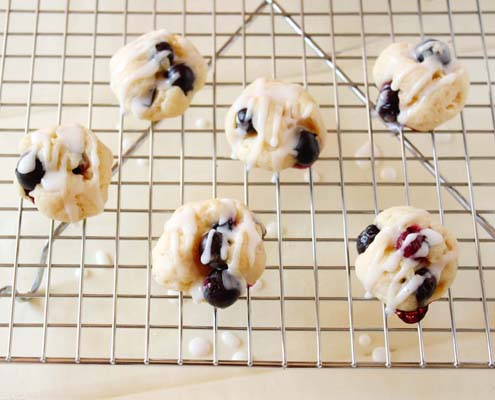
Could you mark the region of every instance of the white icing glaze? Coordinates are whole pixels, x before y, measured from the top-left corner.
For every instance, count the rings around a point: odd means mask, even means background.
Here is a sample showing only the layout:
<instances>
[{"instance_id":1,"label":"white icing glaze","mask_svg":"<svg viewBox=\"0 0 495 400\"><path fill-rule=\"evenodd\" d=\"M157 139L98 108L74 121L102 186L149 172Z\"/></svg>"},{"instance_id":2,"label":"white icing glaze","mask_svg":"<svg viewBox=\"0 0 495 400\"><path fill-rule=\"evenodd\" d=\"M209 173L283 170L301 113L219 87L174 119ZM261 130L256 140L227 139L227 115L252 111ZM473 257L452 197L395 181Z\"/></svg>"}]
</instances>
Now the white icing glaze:
<instances>
[{"instance_id":1,"label":"white icing glaze","mask_svg":"<svg viewBox=\"0 0 495 400\"><path fill-rule=\"evenodd\" d=\"M200 117L196 119L195 124L195 125L197 129L206 129L210 127L210 121L205 118L201 117Z\"/></svg>"},{"instance_id":2,"label":"white icing glaze","mask_svg":"<svg viewBox=\"0 0 495 400\"><path fill-rule=\"evenodd\" d=\"M199 357L203 357L209 355L211 351L211 342L208 340L204 338L198 337L194 337L196 338L191 339L188 345L188 347L189 353L193 356Z\"/></svg>"},{"instance_id":3,"label":"white icing glaze","mask_svg":"<svg viewBox=\"0 0 495 400\"><path fill-rule=\"evenodd\" d=\"M264 286L264 282L262 278L261 278L257 280L254 285L251 286L250 291L252 293L256 293L262 290Z\"/></svg>"},{"instance_id":4,"label":"white icing glaze","mask_svg":"<svg viewBox=\"0 0 495 400\"><path fill-rule=\"evenodd\" d=\"M385 181L396 181L397 177L397 172L395 168L391 167L383 167L380 171L380 177Z\"/></svg>"},{"instance_id":5,"label":"white icing glaze","mask_svg":"<svg viewBox=\"0 0 495 400\"><path fill-rule=\"evenodd\" d=\"M371 154L372 156L371 147L371 143L368 139L361 147L359 147L356 151L354 155L357 158L370 158L370 160L357 160L355 161L359 168L365 170L371 168ZM379 164L379 162L376 158L382 157L382 152L379 146L374 141L373 146L373 153L375 160L375 166Z\"/></svg>"},{"instance_id":6,"label":"white icing glaze","mask_svg":"<svg viewBox=\"0 0 495 400\"><path fill-rule=\"evenodd\" d=\"M21 158L17 166L17 170L22 174L26 174L31 172L35 170L36 166L36 148L34 148L24 155Z\"/></svg>"},{"instance_id":7,"label":"white icing glaze","mask_svg":"<svg viewBox=\"0 0 495 400\"><path fill-rule=\"evenodd\" d=\"M372 352L372 360L375 362L383 363L386 362L386 350L384 347L380 346L375 348L374 348Z\"/></svg>"},{"instance_id":8,"label":"white icing glaze","mask_svg":"<svg viewBox=\"0 0 495 400\"><path fill-rule=\"evenodd\" d=\"M240 338L234 333L230 331L223 331L221 335L222 342L227 346L231 348L232 349L237 349L241 346L242 342Z\"/></svg>"},{"instance_id":9,"label":"white icing glaze","mask_svg":"<svg viewBox=\"0 0 495 400\"><path fill-rule=\"evenodd\" d=\"M360 336L359 334L358 341L359 345L363 347L368 347L372 342L372 341L371 337L367 334L361 334Z\"/></svg>"},{"instance_id":10,"label":"white icing glaze","mask_svg":"<svg viewBox=\"0 0 495 400\"><path fill-rule=\"evenodd\" d=\"M102 250L97 250L95 254L95 259L97 264L102 265L111 265L113 264L113 260L111 255L108 253Z\"/></svg>"},{"instance_id":11,"label":"white icing glaze","mask_svg":"<svg viewBox=\"0 0 495 400\"><path fill-rule=\"evenodd\" d=\"M239 351L238 351L233 354L231 359L234 361L243 361L247 360L247 354L245 351L241 350Z\"/></svg>"}]
</instances>

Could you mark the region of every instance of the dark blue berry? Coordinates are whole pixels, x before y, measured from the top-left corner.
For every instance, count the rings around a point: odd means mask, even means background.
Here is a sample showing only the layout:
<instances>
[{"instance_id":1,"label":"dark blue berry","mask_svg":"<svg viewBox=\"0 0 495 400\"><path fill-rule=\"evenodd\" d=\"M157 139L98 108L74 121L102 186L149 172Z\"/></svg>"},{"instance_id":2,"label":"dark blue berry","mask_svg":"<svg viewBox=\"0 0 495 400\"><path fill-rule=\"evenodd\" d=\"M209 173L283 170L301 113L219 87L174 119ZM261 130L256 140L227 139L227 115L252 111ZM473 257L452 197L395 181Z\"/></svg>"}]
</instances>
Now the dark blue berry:
<instances>
[{"instance_id":1,"label":"dark blue berry","mask_svg":"<svg viewBox=\"0 0 495 400\"><path fill-rule=\"evenodd\" d=\"M26 173L22 173L18 171L17 166L15 172L18 181L20 185L25 191L27 193L31 191L40 183L42 179L45 174L45 171L41 162L37 157L35 161L35 166L34 170ZM21 158L25 156L28 154L24 154Z\"/></svg>"},{"instance_id":2,"label":"dark blue berry","mask_svg":"<svg viewBox=\"0 0 495 400\"><path fill-rule=\"evenodd\" d=\"M378 227L377 226L372 224L368 226L358 235L357 240L356 246L358 254L359 254L363 253L374 240L377 235L380 231Z\"/></svg>"},{"instance_id":3,"label":"dark blue berry","mask_svg":"<svg viewBox=\"0 0 495 400\"><path fill-rule=\"evenodd\" d=\"M173 62L175 56L174 55L173 49L168 42L160 42L155 45L156 52L169 51L171 52L167 55L167 57L170 63L171 66Z\"/></svg>"},{"instance_id":4,"label":"dark blue berry","mask_svg":"<svg viewBox=\"0 0 495 400\"><path fill-rule=\"evenodd\" d=\"M89 160L86 154L84 152L81 159L81 160L79 164L76 168L72 169L72 173L76 175L85 175L90 166Z\"/></svg>"},{"instance_id":5,"label":"dark blue berry","mask_svg":"<svg viewBox=\"0 0 495 400\"><path fill-rule=\"evenodd\" d=\"M214 233L212 234L210 252L210 261L206 264L213 268L222 270L227 268L225 261L221 257L221 250L223 241L223 237L222 233L215 230L213 230ZM200 257L205 250L208 239L209 233L208 231L202 238L200 244Z\"/></svg>"},{"instance_id":6,"label":"dark blue berry","mask_svg":"<svg viewBox=\"0 0 495 400\"><path fill-rule=\"evenodd\" d=\"M417 61L422 62L428 57L435 56L443 65L447 65L452 61L449 48L444 42L437 40L429 38L420 43L415 47L414 54Z\"/></svg>"},{"instance_id":7,"label":"dark blue berry","mask_svg":"<svg viewBox=\"0 0 495 400\"><path fill-rule=\"evenodd\" d=\"M416 291L416 298L419 305L422 306L426 305L426 301L432 296L436 288L437 284L436 279L432 273L426 268L422 268L415 273L425 277L423 282Z\"/></svg>"},{"instance_id":8,"label":"dark blue berry","mask_svg":"<svg viewBox=\"0 0 495 400\"><path fill-rule=\"evenodd\" d=\"M241 291L241 287L240 282L226 271L214 270L205 280L203 284L203 294L206 301L214 307L223 308L229 307L231 305L240 297Z\"/></svg>"},{"instance_id":9,"label":"dark blue berry","mask_svg":"<svg viewBox=\"0 0 495 400\"><path fill-rule=\"evenodd\" d=\"M399 105L399 97L398 92L391 89L390 83L386 83L382 88L378 97L376 104L376 110L378 114L384 121L389 123L393 123L397 121L397 117L400 112Z\"/></svg>"},{"instance_id":10,"label":"dark blue berry","mask_svg":"<svg viewBox=\"0 0 495 400\"><path fill-rule=\"evenodd\" d=\"M305 168L310 166L317 160L320 153L320 146L315 134L305 130L300 132L298 143L295 148L295 150L297 153L296 158L297 162L296 167Z\"/></svg>"},{"instance_id":11,"label":"dark blue berry","mask_svg":"<svg viewBox=\"0 0 495 400\"><path fill-rule=\"evenodd\" d=\"M237 127L246 133L255 133L256 131L254 128L252 121L252 117L251 116L248 120L247 115L247 108L242 108L244 109L239 110L236 117L236 121Z\"/></svg>"},{"instance_id":12,"label":"dark blue berry","mask_svg":"<svg viewBox=\"0 0 495 400\"><path fill-rule=\"evenodd\" d=\"M170 67L165 73L165 78L169 78L173 75L178 74L178 78L176 78L172 85L180 87L186 96L188 92L192 90L194 86L195 76L192 70L187 65L183 64L178 64Z\"/></svg>"}]
</instances>

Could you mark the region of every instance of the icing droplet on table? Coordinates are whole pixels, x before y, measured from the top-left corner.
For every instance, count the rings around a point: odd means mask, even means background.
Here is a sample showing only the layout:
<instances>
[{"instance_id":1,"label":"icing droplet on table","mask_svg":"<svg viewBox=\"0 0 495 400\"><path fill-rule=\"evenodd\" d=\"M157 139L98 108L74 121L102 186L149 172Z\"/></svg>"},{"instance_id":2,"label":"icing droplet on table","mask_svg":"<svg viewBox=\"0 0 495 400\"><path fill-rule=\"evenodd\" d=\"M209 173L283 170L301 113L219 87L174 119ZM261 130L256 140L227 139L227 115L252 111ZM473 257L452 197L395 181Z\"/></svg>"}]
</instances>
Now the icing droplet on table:
<instances>
[{"instance_id":1,"label":"icing droplet on table","mask_svg":"<svg viewBox=\"0 0 495 400\"><path fill-rule=\"evenodd\" d=\"M361 147L357 149L354 155L357 158L369 158L369 160L364 159L355 161L359 168L364 170L371 169L371 145L370 141L366 141ZM375 167L380 163L376 158L382 157L382 151L375 142L373 148L373 152L375 159Z\"/></svg>"},{"instance_id":2,"label":"icing droplet on table","mask_svg":"<svg viewBox=\"0 0 495 400\"><path fill-rule=\"evenodd\" d=\"M247 360L247 354L246 352L241 350L236 352L232 355L232 360L237 361L243 361Z\"/></svg>"},{"instance_id":3,"label":"icing droplet on table","mask_svg":"<svg viewBox=\"0 0 495 400\"><path fill-rule=\"evenodd\" d=\"M366 347L370 345L372 341L371 337L367 334L361 334L358 339L359 345L363 346L361 347Z\"/></svg>"},{"instance_id":4,"label":"icing droplet on table","mask_svg":"<svg viewBox=\"0 0 495 400\"><path fill-rule=\"evenodd\" d=\"M189 353L194 356L206 356L210 354L211 350L211 344L209 340L199 337L195 337L189 342L188 347Z\"/></svg>"},{"instance_id":5,"label":"icing droplet on table","mask_svg":"<svg viewBox=\"0 0 495 400\"><path fill-rule=\"evenodd\" d=\"M450 133L435 133L435 138L437 143L448 143L452 142L453 138L453 135Z\"/></svg>"},{"instance_id":6,"label":"icing droplet on table","mask_svg":"<svg viewBox=\"0 0 495 400\"><path fill-rule=\"evenodd\" d=\"M384 347L380 346L373 349L372 354L372 359L374 362L378 362L385 363L386 361L386 350Z\"/></svg>"},{"instance_id":7,"label":"icing droplet on table","mask_svg":"<svg viewBox=\"0 0 495 400\"><path fill-rule=\"evenodd\" d=\"M380 178L385 181L396 181L397 177L397 173L394 167L383 167L380 171Z\"/></svg>"},{"instance_id":8,"label":"icing droplet on table","mask_svg":"<svg viewBox=\"0 0 495 400\"><path fill-rule=\"evenodd\" d=\"M95 254L96 263L100 265L109 265L113 264L113 260L111 256L106 252L102 250L98 250Z\"/></svg>"},{"instance_id":9,"label":"icing droplet on table","mask_svg":"<svg viewBox=\"0 0 495 400\"><path fill-rule=\"evenodd\" d=\"M197 118L195 122L195 125L197 129L206 129L210 127L210 121L205 118L201 117L199 118Z\"/></svg>"},{"instance_id":10,"label":"icing droplet on table","mask_svg":"<svg viewBox=\"0 0 495 400\"><path fill-rule=\"evenodd\" d=\"M252 293L256 293L263 289L264 285L264 281L261 278L256 281L256 282L252 287L251 285L250 292Z\"/></svg>"},{"instance_id":11,"label":"icing droplet on table","mask_svg":"<svg viewBox=\"0 0 495 400\"><path fill-rule=\"evenodd\" d=\"M315 170L312 171L313 178L313 182L315 183L320 181L321 180L321 176L320 173ZM308 183L310 182L310 173L309 169L307 169L304 174L304 181Z\"/></svg>"},{"instance_id":12,"label":"icing droplet on table","mask_svg":"<svg viewBox=\"0 0 495 400\"><path fill-rule=\"evenodd\" d=\"M224 331L221 336L222 342L227 346L233 349L237 349L241 346L242 342L241 340L236 334L229 331Z\"/></svg>"},{"instance_id":13,"label":"icing droplet on table","mask_svg":"<svg viewBox=\"0 0 495 400\"><path fill-rule=\"evenodd\" d=\"M83 278L88 278L91 274L90 270L88 268L84 268ZM78 268L76 268L74 272L77 279L78 278L80 277L81 270L79 266Z\"/></svg>"},{"instance_id":14,"label":"icing droplet on table","mask_svg":"<svg viewBox=\"0 0 495 400\"><path fill-rule=\"evenodd\" d=\"M145 167L149 165L149 159L147 158L138 158L137 160L137 164L140 166Z\"/></svg>"}]
</instances>

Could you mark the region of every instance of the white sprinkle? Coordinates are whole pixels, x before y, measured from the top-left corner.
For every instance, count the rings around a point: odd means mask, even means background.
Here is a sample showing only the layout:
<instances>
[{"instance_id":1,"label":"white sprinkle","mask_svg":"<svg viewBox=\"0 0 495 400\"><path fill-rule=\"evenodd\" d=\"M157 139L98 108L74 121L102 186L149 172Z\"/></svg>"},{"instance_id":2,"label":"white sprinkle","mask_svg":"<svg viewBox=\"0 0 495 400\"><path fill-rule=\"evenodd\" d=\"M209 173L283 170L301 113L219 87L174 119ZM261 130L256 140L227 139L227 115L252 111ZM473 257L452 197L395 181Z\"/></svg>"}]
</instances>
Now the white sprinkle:
<instances>
[{"instance_id":1,"label":"white sprinkle","mask_svg":"<svg viewBox=\"0 0 495 400\"><path fill-rule=\"evenodd\" d=\"M95 254L96 263L100 265L109 265L113 264L113 261L111 256L106 252L102 250L98 250Z\"/></svg>"},{"instance_id":2,"label":"white sprinkle","mask_svg":"<svg viewBox=\"0 0 495 400\"><path fill-rule=\"evenodd\" d=\"M364 347L366 347L370 345L372 341L371 337L367 334L361 334L358 339L359 344Z\"/></svg>"},{"instance_id":3,"label":"white sprinkle","mask_svg":"<svg viewBox=\"0 0 495 400\"><path fill-rule=\"evenodd\" d=\"M189 353L194 356L206 356L210 354L211 350L211 344L209 340L199 337L195 337L189 342L188 349L189 349Z\"/></svg>"},{"instance_id":4,"label":"white sprinkle","mask_svg":"<svg viewBox=\"0 0 495 400\"><path fill-rule=\"evenodd\" d=\"M439 143L450 143L453 139L453 135L450 133L436 133L435 136L436 142Z\"/></svg>"},{"instance_id":5,"label":"white sprinkle","mask_svg":"<svg viewBox=\"0 0 495 400\"><path fill-rule=\"evenodd\" d=\"M357 149L354 155L358 158L364 158L362 157L370 158L369 160L364 159L355 161L359 168L364 170L372 168L371 167L371 145L370 141L366 141L361 147ZM375 165L376 167L379 163L379 161L375 159L383 156L381 150L375 142L373 148L374 149Z\"/></svg>"},{"instance_id":6,"label":"white sprinkle","mask_svg":"<svg viewBox=\"0 0 495 400\"><path fill-rule=\"evenodd\" d=\"M224 344L233 349L237 349L241 346L242 342L240 338L235 334L229 331L225 331L223 332L222 333L221 338Z\"/></svg>"},{"instance_id":7,"label":"white sprinkle","mask_svg":"<svg viewBox=\"0 0 495 400\"><path fill-rule=\"evenodd\" d=\"M253 286L251 286L250 291L251 293L255 293L258 292L263 289L264 285L264 282L261 278L257 280Z\"/></svg>"},{"instance_id":8,"label":"white sprinkle","mask_svg":"<svg viewBox=\"0 0 495 400\"><path fill-rule=\"evenodd\" d=\"M210 127L210 121L205 118L201 117L199 118L197 118L195 122L195 125L197 129L206 129Z\"/></svg>"},{"instance_id":9,"label":"white sprinkle","mask_svg":"<svg viewBox=\"0 0 495 400\"><path fill-rule=\"evenodd\" d=\"M380 177L385 181L396 181L397 177L397 173L394 167L383 167L380 171Z\"/></svg>"},{"instance_id":10,"label":"white sprinkle","mask_svg":"<svg viewBox=\"0 0 495 400\"><path fill-rule=\"evenodd\" d=\"M88 268L84 268L84 270L83 277L85 278L89 277L91 273L89 269ZM79 266L78 268L76 268L74 272L77 279L78 278L80 277L80 274L81 270Z\"/></svg>"},{"instance_id":11,"label":"white sprinkle","mask_svg":"<svg viewBox=\"0 0 495 400\"><path fill-rule=\"evenodd\" d=\"M313 178L313 182L315 183L320 181L321 179L321 177L320 173L315 170L312 171ZM309 183L310 179L310 175L309 174L310 170L308 169L307 169L304 174L304 181Z\"/></svg>"},{"instance_id":12,"label":"white sprinkle","mask_svg":"<svg viewBox=\"0 0 495 400\"><path fill-rule=\"evenodd\" d=\"M140 166L145 167L149 165L149 159L147 158L138 158L137 160L137 164Z\"/></svg>"},{"instance_id":13,"label":"white sprinkle","mask_svg":"<svg viewBox=\"0 0 495 400\"><path fill-rule=\"evenodd\" d=\"M380 346L373 349L372 354L372 358L374 362L382 362L382 363L386 362L386 350L385 348Z\"/></svg>"},{"instance_id":14,"label":"white sprinkle","mask_svg":"<svg viewBox=\"0 0 495 400\"><path fill-rule=\"evenodd\" d=\"M247 354L246 352L241 350L242 351L238 351L233 354L231 359L235 361L240 361L247 360Z\"/></svg>"}]
</instances>

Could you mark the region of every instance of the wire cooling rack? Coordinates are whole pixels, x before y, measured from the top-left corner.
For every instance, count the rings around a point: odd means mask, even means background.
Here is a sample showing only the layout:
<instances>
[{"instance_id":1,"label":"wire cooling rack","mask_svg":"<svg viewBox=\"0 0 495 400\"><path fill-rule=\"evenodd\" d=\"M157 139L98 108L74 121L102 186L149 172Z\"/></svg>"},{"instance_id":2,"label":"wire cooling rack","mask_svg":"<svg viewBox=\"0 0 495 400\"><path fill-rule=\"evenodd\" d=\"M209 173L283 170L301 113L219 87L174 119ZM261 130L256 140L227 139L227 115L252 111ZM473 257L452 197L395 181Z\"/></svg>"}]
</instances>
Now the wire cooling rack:
<instances>
[{"instance_id":1,"label":"wire cooling rack","mask_svg":"<svg viewBox=\"0 0 495 400\"><path fill-rule=\"evenodd\" d=\"M0 360L6 362L127 363L321 367L494 367L492 336L495 326L495 223L494 139L495 119L491 76L494 72L495 5L488 1L475 0L385 1L349 0L345 2L289 0L76 1L4 0L0 2L1 52L0 85L0 216L0 305ZM168 216L182 203L214 196L234 197L245 201L269 227L268 263L261 288L253 288L231 308L218 311L156 286L150 278L150 251ZM382 208L407 203L428 209L459 237L461 256L458 278L446 297L432 305L426 319L416 326L403 325L396 317L387 318L379 301L366 299L353 271L355 236ZM110 198L102 215L69 226L44 219L31 205L19 199L12 182L19 136L43 126L75 121L87 124L116 154ZM285 171L273 177L261 170L246 172L238 161L233 161L222 131L224 114L243 86L262 74L304 84L321 105L329 135L328 145L311 171ZM425 35L447 40L470 72L473 85L463 114L434 133L401 132L393 136L373 116L373 101L378 93L370 78L371 67L380 50L393 40L417 41ZM122 116L108 86L108 60L120 45L157 26L189 36L209 61L210 79L183 117L150 125ZM196 356L188 352L188 341L199 335L214 344L210 355ZM224 330L234 332L242 339L244 351L232 361L232 350L221 339ZM356 151L369 140L370 155Z\"/></svg>"}]
</instances>

